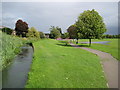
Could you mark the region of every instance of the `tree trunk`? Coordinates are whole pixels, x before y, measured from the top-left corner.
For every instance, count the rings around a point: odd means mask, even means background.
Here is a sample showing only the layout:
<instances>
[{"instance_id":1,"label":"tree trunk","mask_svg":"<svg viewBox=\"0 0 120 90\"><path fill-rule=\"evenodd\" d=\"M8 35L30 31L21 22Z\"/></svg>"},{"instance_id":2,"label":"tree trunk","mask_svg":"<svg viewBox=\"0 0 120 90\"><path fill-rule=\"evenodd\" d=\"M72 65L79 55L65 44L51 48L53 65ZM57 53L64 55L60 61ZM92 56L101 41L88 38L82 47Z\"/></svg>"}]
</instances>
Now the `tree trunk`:
<instances>
[{"instance_id":1,"label":"tree trunk","mask_svg":"<svg viewBox=\"0 0 120 90\"><path fill-rule=\"evenodd\" d=\"M78 37L76 43L77 45L78 43Z\"/></svg>"},{"instance_id":2,"label":"tree trunk","mask_svg":"<svg viewBox=\"0 0 120 90\"><path fill-rule=\"evenodd\" d=\"M89 40L89 46L91 46L91 37Z\"/></svg>"}]
</instances>

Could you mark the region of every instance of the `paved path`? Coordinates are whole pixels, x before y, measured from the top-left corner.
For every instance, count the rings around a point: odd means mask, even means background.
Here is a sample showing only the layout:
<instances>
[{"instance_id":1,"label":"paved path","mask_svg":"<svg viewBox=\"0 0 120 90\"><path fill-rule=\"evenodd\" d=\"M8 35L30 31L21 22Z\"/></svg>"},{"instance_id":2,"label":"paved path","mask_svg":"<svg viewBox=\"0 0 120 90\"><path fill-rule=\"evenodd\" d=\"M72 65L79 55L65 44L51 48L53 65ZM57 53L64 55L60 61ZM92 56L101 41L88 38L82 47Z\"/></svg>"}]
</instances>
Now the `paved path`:
<instances>
[{"instance_id":1,"label":"paved path","mask_svg":"<svg viewBox=\"0 0 120 90\"><path fill-rule=\"evenodd\" d=\"M118 60L117 60L112 56L110 54L100 51L88 48L84 47L79 47L79 46L72 43L70 43L71 45L72 46L76 48L80 48L88 51L93 53L97 55L101 58L101 64L102 64L106 79L107 79L108 83L108 87L111 88L118 88Z\"/></svg>"}]
</instances>

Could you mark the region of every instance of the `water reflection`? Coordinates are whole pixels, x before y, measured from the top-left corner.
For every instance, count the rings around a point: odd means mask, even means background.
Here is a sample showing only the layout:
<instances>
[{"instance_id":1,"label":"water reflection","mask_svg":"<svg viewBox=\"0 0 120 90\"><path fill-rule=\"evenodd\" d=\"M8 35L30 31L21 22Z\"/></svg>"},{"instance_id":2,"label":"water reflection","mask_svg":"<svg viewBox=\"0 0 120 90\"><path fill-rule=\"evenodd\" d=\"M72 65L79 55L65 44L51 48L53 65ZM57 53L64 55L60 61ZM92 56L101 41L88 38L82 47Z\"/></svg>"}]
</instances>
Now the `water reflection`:
<instances>
[{"instance_id":1,"label":"water reflection","mask_svg":"<svg viewBox=\"0 0 120 90\"><path fill-rule=\"evenodd\" d=\"M32 61L33 50L32 47L30 47L26 46L28 47L24 47L20 48L22 49L20 54L16 56L11 65L10 65L5 69L4 70L2 74L2 84L3 88L24 88L27 78L28 73L30 68L30 65Z\"/></svg>"}]
</instances>

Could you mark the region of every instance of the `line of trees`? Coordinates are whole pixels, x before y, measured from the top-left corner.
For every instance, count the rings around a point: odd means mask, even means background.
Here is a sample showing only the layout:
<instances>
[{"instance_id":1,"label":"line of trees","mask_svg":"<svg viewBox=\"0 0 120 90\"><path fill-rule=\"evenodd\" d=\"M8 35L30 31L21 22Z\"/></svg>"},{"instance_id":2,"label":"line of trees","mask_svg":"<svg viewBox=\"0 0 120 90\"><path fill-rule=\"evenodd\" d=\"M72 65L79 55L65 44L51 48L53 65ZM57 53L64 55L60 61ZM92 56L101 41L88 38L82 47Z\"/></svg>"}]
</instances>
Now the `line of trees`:
<instances>
[{"instance_id":1,"label":"line of trees","mask_svg":"<svg viewBox=\"0 0 120 90\"><path fill-rule=\"evenodd\" d=\"M84 38L85 39L89 39L89 46L91 46L91 39L109 38L120 38L120 35L102 35L107 31L106 26L103 20L103 19L96 10L92 9L93 10L89 10L85 11L78 16L77 20L74 24L69 26L66 33L62 33L62 31L60 27L51 26L49 30L50 30L50 32L49 37L53 39L61 38L64 39L68 38L71 39L77 39L77 42L75 43L78 43L78 39ZM21 20L18 20L16 23L15 27L16 35L18 36L25 37L29 37L27 38L31 37L34 38L32 37L39 38L45 38L45 34L42 32L37 31L34 27L29 28L27 23ZM12 30L8 28L3 28L2 31L7 33L7 34L11 34L13 30ZM6 31L7 29L7 32Z\"/></svg>"},{"instance_id":2,"label":"line of trees","mask_svg":"<svg viewBox=\"0 0 120 90\"><path fill-rule=\"evenodd\" d=\"M16 35L19 36L30 38L41 38L41 39L45 38L45 34L44 33L39 31L35 28L33 27L29 28L27 23L22 21L23 20L18 20L16 23L15 32L16 30Z\"/></svg>"},{"instance_id":3,"label":"line of trees","mask_svg":"<svg viewBox=\"0 0 120 90\"><path fill-rule=\"evenodd\" d=\"M120 38L120 34L116 35L112 35L106 34L105 36L105 34L101 37L104 38Z\"/></svg>"},{"instance_id":4,"label":"line of trees","mask_svg":"<svg viewBox=\"0 0 120 90\"><path fill-rule=\"evenodd\" d=\"M46 38L45 34L44 33L39 31L33 27L29 28L27 23L22 21L23 20L18 20L15 25L15 30L14 30L10 28L5 27L1 29L2 31L3 32L7 34L12 35L13 31L15 31L16 35L17 36L21 37L34 38L42 38L40 39Z\"/></svg>"},{"instance_id":5,"label":"line of trees","mask_svg":"<svg viewBox=\"0 0 120 90\"><path fill-rule=\"evenodd\" d=\"M74 25L72 25L67 29L67 33L68 33L70 39L77 39L77 42L75 43L78 43L78 39L81 38L85 38L89 39L89 47L91 44L91 39L97 38L101 38L103 34L107 31L106 26L104 22L102 17L100 16L98 12L93 9L91 10L89 10L85 11L79 15L78 19L77 20ZM50 31L51 38L59 38L61 35L62 37L62 35L58 29L58 28L53 26L50 28L51 32ZM65 35L67 35L66 33Z\"/></svg>"}]
</instances>

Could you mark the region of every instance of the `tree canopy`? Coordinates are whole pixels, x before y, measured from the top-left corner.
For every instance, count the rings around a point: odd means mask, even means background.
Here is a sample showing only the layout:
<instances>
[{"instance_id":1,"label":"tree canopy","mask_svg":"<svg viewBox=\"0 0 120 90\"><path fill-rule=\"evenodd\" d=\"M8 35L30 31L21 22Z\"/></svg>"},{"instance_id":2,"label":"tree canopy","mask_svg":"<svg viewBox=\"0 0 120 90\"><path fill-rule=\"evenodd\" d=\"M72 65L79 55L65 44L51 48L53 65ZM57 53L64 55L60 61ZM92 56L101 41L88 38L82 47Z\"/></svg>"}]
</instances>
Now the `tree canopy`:
<instances>
[{"instance_id":1,"label":"tree canopy","mask_svg":"<svg viewBox=\"0 0 120 90\"><path fill-rule=\"evenodd\" d=\"M105 31L106 33L106 29L107 31L104 21L103 23L103 18L100 16L98 12L93 9L91 11L89 10L85 11L79 15L81 16L78 17L78 19L75 24L77 25L78 31L80 33L86 38L88 38L90 41L90 46L91 44L91 39L96 38L100 38L104 33Z\"/></svg>"},{"instance_id":2,"label":"tree canopy","mask_svg":"<svg viewBox=\"0 0 120 90\"><path fill-rule=\"evenodd\" d=\"M30 37L36 38L40 38L40 35L38 31L33 27L32 27L28 29L28 32L26 36L29 38Z\"/></svg>"},{"instance_id":3,"label":"tree canopy","mask_svg":"<svg viewBox=\"0 0 120 90\"><path fill-rule=\"evenodd\" d=\"M69 38L72 39L76 39L77 37L77 29L76 25L71 25L67 30L67 31L69 34Z\"/></svg>"},{"instance_id":4,"label":"tree canopy","mask_svg":"<svg viewBox=\"0 0 120 90\"><path fill-rule=\"evenodd\" d=\"M77 39L76 45L78 42L79 37L80 39L80 34L78 32L77 25L73 24L75 25L71 25L67 30L67 31L69 34L69 38L72 39Z\"/></svg>"},{"instance_id":5,"label":"tree canopy","mask_svg":"<svg viewBox=\"0 0 120 90\"><path fill-rule=\"evenodd\" d=\"M65 34L64 32L61 36L62 40L63 39L69 38L69 33L67 31Z\"/></svg>"},{"instance_id":6,"label":"tree canopy","mask_svg":"<svg viewBox=\"0 0 120 90\"><path fill-rule=\"evenodd\" d=\"M52 27L51 25L50 32L50 38L56 39L61 37L60 29L59 31L58 28L53 26Z\"/></svg>"},{"instance_id":7,"label":"tree canopy","mask_svg":"<svg viewBox=\"0 0 120 90\"><path fill-rule=\"evenodd\" d=\"M15 27L16 35L24 37L26 37L26 33L28 32L28 28L29 28L27 23L22 21L23 20L18 20L16 23Z\"/></svg>"},{"instance_id":8,"label":"tree canopy","mask_svg":"<svg viewBox=\"0 0 120 90\"><path fill-rule=\"evenodd\" d=\"M4 33L11 35L13 31L12 29L5 27L3 29L2 27L2 32L6 32Z\"/></svg>"},{"instance_id":9,"label":"tree canopy","mask_svg":"<svg viewBox=\"0 0 120 90\"><path fill-rule=\"evenodd\" d=\"M40 36L41 39L45 38L45 34L43 32L39 32Z\"/></svg>"},{"instance_id":10,"label":"tree canopy","mask_svg":"<svg viewBox=\"0 0 120 90\"><path fill-rule=\"evenodd\" d=\"M62 31L60 27L59 29L58 25L56 28L60 33L62 36Z\"/></svg>"}]
</instances>

